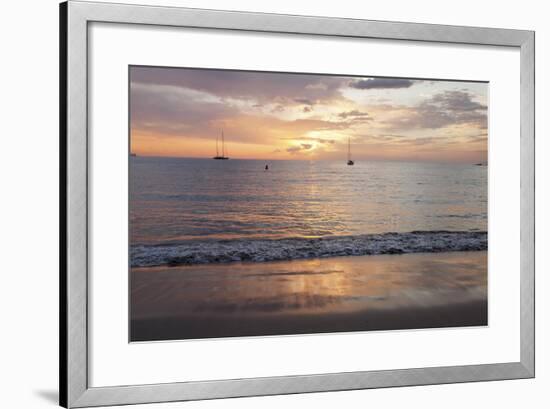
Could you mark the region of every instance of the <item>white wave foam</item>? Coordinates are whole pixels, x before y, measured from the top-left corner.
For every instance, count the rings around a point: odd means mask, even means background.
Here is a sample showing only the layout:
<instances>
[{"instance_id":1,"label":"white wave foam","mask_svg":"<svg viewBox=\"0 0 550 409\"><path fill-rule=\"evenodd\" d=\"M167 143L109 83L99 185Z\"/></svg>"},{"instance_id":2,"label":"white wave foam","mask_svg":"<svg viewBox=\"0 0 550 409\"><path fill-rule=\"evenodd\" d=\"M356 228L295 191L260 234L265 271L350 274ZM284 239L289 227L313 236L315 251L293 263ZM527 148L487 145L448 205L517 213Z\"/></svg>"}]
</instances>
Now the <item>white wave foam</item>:
<instances>
[{"instance_id":1,"label":"white wave foam","mask_svg":"<svg viewBox=\"0 0 550 409\"><path fill-rule=\"evenodd\" d=\"M169 245L137 245L130 247L131 267L148 266L222 263L244 261L261 262L270 261L327 257L430 252L487 250L487 232L441 231L415 231L407 233L392 233L350 236L337 236L318 238L256 239L188 241Z\"/></svg>"}]
</instances>

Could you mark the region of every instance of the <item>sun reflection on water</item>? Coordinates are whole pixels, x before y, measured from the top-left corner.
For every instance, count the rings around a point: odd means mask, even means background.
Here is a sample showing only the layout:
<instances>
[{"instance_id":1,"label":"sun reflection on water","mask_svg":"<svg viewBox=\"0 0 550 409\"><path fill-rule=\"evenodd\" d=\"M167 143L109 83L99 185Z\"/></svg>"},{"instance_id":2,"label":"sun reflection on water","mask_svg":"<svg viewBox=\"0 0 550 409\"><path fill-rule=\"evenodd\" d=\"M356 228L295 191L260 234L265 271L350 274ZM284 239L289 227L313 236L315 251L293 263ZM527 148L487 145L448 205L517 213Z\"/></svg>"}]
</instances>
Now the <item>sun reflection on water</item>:
<instances>
[{"instance_id":1,"label":"sun reflection on water","mask_svg":"<svg viewBox=\"0 0 550 409\"><path fill-rule=\"evenodd\" d=\"M487 299L487 252L458 252L457 253L419 254L392 256L343 257L327 259L298 260L289 262L255 263L235 263L227 265L205 265L171 268L161 267L132 270L132 313L134 317L171 316L180 314L217 315L237 315L241 317L252 314L319 314L368 310L398 309L445 305Z\"/></svg>"}]
</instances>

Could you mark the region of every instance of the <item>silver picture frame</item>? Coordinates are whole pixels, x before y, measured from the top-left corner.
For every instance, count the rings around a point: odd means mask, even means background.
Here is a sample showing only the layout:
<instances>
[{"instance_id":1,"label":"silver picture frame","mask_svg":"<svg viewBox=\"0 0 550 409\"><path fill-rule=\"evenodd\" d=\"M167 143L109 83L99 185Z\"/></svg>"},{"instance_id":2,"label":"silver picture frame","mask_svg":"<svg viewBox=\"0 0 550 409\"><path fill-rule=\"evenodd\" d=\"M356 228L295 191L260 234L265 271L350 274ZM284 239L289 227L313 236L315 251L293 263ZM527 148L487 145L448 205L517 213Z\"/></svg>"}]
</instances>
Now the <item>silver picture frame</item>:
<instances>
[{"instance_id":1,"label":"silver picture frame","mask_svg":"<svg viewBox=\"0 0 550 409\"><path fill-rule=\"evenodd\" d=\"M68 1L60 5L60 252L60 405L69 408L284 394L420 385L530 378L535 376L534 300L535 180L534 168L535 98L535 33L531 31L318 17L191 9L181 8ZM88 326L88 124L88 25L92 22L100 22L308 35L483 45L518 48L520 52L521 67L520 136L521 185L520 280L520 361L490 364L420 368L242 379L101 387L91 387L89 383Z\"/></svg>"}]
</instances>

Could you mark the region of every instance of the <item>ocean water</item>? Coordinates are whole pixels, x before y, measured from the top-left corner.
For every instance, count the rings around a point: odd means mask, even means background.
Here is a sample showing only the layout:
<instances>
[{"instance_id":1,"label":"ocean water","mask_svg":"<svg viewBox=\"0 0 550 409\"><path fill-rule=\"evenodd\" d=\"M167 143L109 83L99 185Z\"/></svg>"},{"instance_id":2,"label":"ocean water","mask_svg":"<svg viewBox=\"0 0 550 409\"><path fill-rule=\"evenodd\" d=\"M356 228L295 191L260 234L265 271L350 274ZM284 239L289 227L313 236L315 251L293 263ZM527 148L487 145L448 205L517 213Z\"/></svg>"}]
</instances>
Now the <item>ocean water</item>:
<instances>
[{"instance_id":1,"label":"ocean water","mask_svg":"<svg viewBox=\"0 0 550 409\"><path fill-rule=\"evenodd\" d=\"M487 250L487 167L468 164L451 164L357 161L354 166L347 166L345 161L281 161L188 159L174 158L130 157L130 255L132 267L167 265L215 263L239 261L268 261L357 255L476 250ZM267 163L270 170L263 170Z\"/></svg>"}]
</instances>

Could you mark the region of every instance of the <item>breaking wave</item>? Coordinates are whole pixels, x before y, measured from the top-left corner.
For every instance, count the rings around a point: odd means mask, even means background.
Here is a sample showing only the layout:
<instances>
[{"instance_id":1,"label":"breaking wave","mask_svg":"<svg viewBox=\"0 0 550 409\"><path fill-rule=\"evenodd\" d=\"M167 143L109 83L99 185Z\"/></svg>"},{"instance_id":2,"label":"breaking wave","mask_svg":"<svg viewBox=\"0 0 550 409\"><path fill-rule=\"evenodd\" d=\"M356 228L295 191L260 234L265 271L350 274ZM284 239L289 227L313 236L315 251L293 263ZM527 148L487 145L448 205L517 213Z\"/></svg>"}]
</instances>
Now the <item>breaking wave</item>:
<instances>
[{"instance_id":1,"label":"breaking wave","mask_svg":"<svg viewBox=\"0 0 550 409\"><path fill-rule=\"evenodd\" d=\"M478 251L487 249L487 232L469 231L415 231L406 233L392 233L345 236L335 236L316 238L252 239L204 240L195 240L166 245L135 245L130 248L131 267L137 267L171 265L182 265L237 262L245 261L258 262L343 256L353 256L431 252L462 251Z\"/></svg>"}]
</instances>

